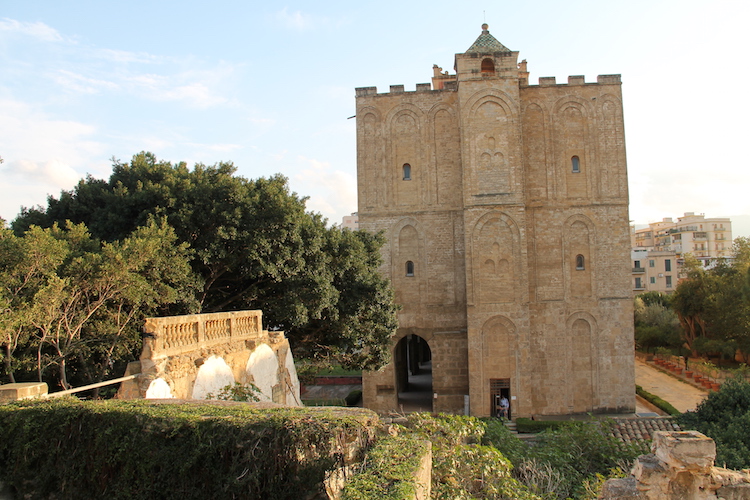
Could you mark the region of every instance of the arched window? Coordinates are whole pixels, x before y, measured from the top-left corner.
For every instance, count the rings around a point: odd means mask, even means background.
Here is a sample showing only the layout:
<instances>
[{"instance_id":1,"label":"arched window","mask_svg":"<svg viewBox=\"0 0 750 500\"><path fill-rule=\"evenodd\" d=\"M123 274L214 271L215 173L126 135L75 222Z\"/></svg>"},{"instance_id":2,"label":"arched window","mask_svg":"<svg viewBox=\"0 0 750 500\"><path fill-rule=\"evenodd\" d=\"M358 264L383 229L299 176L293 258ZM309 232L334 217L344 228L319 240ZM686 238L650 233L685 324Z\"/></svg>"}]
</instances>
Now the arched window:
<instances>
[{"instance_id":1,"label":"arched window","mask_svg":"<svg viewBox=\"0 0 750 500\"><path fill-rule=\"evenodd\" d=\"M583 255L580 254L576 256L576 270L584 270L585 268L585 260Z\"/></svg>"},{"instance_id":2,"label":"arched window","mask_svg":"<svg viewBox=\"0 0 750 500\"><path fill-rule=\"evenodd\" d=\"M406 277L410 277L414 276L414 263L411 261L407 261L406 264Z\"/></svg>"},{"instance_id":3,"label":"arched window","mask_svg":"<svg viewBox=\"0 0 750 500\"><path fill-rule=\"evenodd\" d=\"M411 180L411 168L410 164L407 163L403 165L403 180Z\"/></svg>"},{"instance_id":4,"label":"arched window","mask_svg":"<svg viewBox=\"0 0 750 500\"><path fill-rule=\"evenodd\" d=\"M580 171L580 161L578 156L574 156L571 158L572 168L572 172L575 173L579 173Z\"/></svg>"},{"instance_id":5,"label":"arched window","mask_svg":"<svg viewBox=\"0 0 750 500\"><path fill-rule=\"evenodd\" d=\"M482 61L481 66L481 72L484 74L494 74L495 70L494 64L493 60L489 58L486 58Z\"/></svg>"}]
</instances>

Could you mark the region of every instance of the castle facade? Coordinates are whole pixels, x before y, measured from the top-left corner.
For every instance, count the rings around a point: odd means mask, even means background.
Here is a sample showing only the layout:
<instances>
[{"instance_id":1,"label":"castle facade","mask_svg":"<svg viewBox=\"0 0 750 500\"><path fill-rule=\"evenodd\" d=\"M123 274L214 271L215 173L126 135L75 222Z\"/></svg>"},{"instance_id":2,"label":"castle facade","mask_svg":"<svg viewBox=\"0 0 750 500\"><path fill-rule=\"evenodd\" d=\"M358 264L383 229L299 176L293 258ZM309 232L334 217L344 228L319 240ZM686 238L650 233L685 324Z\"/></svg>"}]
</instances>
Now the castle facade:
<instances>
[{"instance_id":1,"label":"castle facade","mask_svg":"<svg viewBox=\"0 0 750 500\"><path fill-rule=\"evenodd\" d=\"M484 24L482 33L466 52L455 56L455 75L434 66L432 84L418 84L413 92L398 84L380 95L374 87L356 88L359 229L387 233L382 272L391 277L401 309L394 345L394 361L382 370L363 375L364 406L379 411L399 410L409 392L431 374L428 410L485 416L497 414L503 395L510 401L512 417L634 411L633 309L629 267L630 248L625 140L620 75L600 75L595 83L586 83L583 76L570 76L566 84L557 84L554 78L539 78L539 85L529 85L526 61L495 39Z\"/></svg>"}]
</instances>

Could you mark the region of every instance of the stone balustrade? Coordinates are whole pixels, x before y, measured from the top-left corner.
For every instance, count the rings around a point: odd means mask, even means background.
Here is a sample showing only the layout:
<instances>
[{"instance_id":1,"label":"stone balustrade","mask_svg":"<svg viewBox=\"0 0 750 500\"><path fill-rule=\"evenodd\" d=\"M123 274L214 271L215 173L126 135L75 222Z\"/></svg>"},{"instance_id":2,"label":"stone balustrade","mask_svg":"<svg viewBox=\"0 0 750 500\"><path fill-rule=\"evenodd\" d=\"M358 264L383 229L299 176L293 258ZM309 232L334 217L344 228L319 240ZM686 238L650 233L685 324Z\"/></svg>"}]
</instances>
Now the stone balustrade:
<instances>
[{"instance_id":1,"label":"stone balustrade","mask_svg":"<svg viewBox=\"0 0 750 500\"><path fill-rule=\"evenodd\" d=\"M262 311L258 310L240 311L152 318L148 318L144 326L145 337L144 341L149 347L148 357L153 358L176 355L185 352L195 350L200 346L204 348L216 344L253 340L263 342L269 342L268 333L262 330Z\"/></svg>"}]
</instances>

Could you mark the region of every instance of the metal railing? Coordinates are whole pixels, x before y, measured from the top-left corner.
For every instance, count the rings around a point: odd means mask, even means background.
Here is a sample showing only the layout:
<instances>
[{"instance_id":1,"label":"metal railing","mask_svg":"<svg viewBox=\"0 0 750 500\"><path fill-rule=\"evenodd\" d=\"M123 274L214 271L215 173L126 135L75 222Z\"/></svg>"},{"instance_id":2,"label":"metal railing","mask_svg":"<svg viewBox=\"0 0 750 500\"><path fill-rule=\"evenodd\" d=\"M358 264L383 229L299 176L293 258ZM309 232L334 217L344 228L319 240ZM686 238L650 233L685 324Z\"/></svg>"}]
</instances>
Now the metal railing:
<instances>
[{"instance_id":1,"label":"metal railing","mask_svg":"<svg viewBox=\"0 0 750 500\"><path fill-rule=\"evenodd\" d=\"M42 398L50 398L59 397L89 390L96 388L123 382L137 378L139 374L131 375L97 383L52 393L40 396Z\"/></svg>"}]
</instances>

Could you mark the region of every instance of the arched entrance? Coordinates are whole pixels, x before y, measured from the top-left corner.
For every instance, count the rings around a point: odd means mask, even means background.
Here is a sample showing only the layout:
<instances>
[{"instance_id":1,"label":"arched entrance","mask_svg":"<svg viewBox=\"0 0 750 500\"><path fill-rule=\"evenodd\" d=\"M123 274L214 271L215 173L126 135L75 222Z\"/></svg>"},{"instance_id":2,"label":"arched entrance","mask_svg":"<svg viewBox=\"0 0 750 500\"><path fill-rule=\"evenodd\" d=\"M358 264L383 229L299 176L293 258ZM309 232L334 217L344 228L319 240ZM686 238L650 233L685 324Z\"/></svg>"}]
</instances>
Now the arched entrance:
<instances>
[{"instance_id":1,"label":"arched entrance","mask_svg":"<svg viewBox=\"0 0 750 500\"><path fill-rule=\"evenodd\" d=\"M396 383L399 407L405 412L426 411L432 411L433 394L432 383L432 360L430 347L422 337L415 335L407 335L397 343L394 353L394 360L396 375Z\"/></svg>"}]
</instances>

